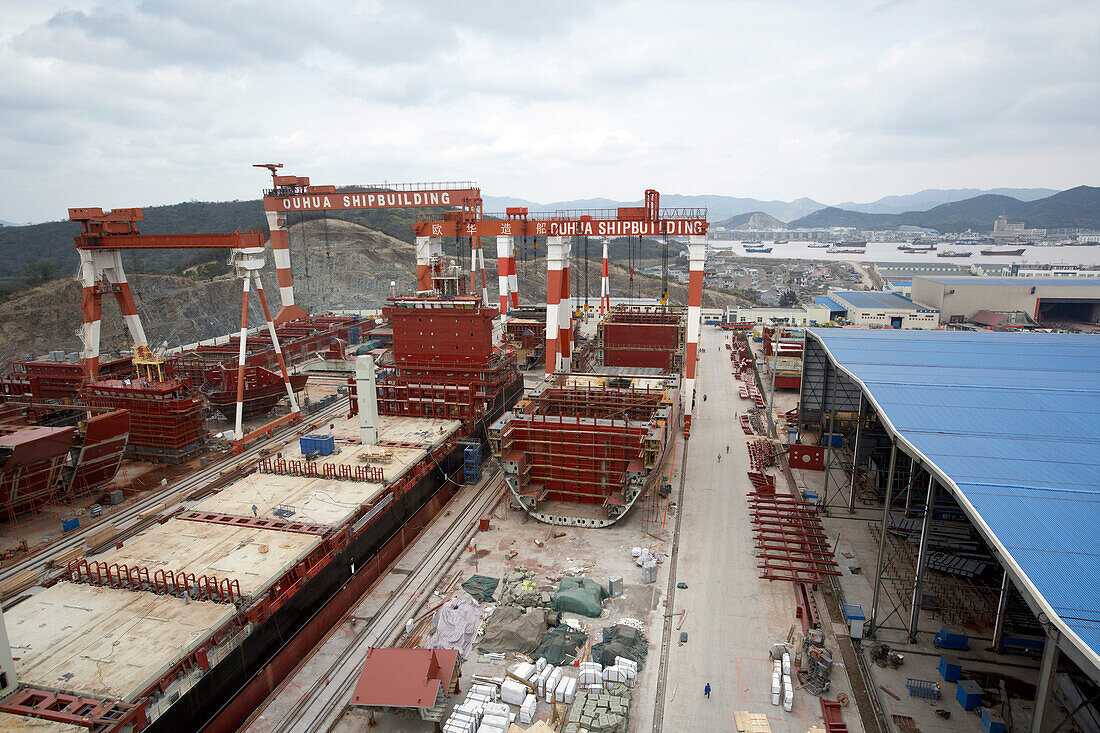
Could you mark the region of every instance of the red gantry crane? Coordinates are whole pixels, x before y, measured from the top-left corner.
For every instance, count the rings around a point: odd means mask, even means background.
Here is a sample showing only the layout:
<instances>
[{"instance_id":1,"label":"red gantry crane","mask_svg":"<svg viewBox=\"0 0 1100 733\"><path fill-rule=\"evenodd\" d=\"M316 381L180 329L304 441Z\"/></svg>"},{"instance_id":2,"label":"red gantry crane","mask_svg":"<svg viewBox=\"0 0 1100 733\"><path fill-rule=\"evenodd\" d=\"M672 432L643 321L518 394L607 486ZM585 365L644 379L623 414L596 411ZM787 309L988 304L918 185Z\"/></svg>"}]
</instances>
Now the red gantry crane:
<instances>
[{"instance_id":1,"label":"red gantry crane","mask_svg":"<svg viewBox=\"0 0 1100 733\"><path fill-rule=\"evenodd\" d=\"M570 281L571 239L576 236L620 237L625 236L654 237L679 237L688 240L689 288L683 399L688 425L694 402L707 230L706 209L694 208L661 209L658 191L646 190L643 206L590 210L568 210L530 214L526 208L508 208L504 215L462 216L462 212L446 215L442 221L421 221L414 226L417 244L418 290L430 290L433 276L442 266L442 238L457 236L496 236L499 252L510 253L512 240L517 236L546 237L548 278L547 289L546 374L571 370L571 350L573 309ZM601 302L605 308L610 306L605 248ZM500 268L509 267L509 281L514 282L514 258L511 265L500 264ZM504 291L505 285L502 277L502 313L506 311ZM661 302L667 302L667 281ZM516 286L509 284L508 288L514 292Z\"/></svg>"},{"instance_id":2,"label":"red gantry crane","mask_svg":"<svg viewBox=\"0 0 1100 733\"><path fill-rule=\"evenodd\" d=\"M309 315L295 303L289 248L288 212L334 211L420 207L457 207L457 211L447 214L461 221L480 218L482 202L479 188L472 182L445 182L356 186L354 191L338 192L333 185L311 185L309 177L279 175L282 163L254 164L254 167L268 169L272 176L272 188L264 191L263 204L269 226L282 306L275 318L275 323L282 323ZM480 266L483 298L487 300L484 270L484 254L480 250L480 237L472 245L471 291L474 276ZM430 291L432 285L426 270L421 272L419 245L417 252L419 288Z\"/></svg>"},{"instance_id":3,"label":"red gantry crane","mask_svg":"<svg viewBox=\"0 0 1100 733\"><path fill-rule=\"evenodd\" d=\"M99 208L69 208L69 220L81 223L82 230L73 238L81 263L79 278L84 289L82 294L84 359L86 376L89 381L96 380L99 357L101 301L105 294L114 294L134 345L134 365L154 378L162 378L161 361L149 347L121 261L121 251L139 249L229 249L237 276L242 282L243 299L239 351L234 446L238 448L252 439L283 423L300 420L301 415L293 390L259 274L264 264L264 239L260 231L236 232L226 234L162 235L142 235L136 226L144 217L141 208L117 209L106 212ZM291 412L246 435L242 431L243 408L249 293L253 284L258 294L290 403Z\"/></svg>"}]
</instances>

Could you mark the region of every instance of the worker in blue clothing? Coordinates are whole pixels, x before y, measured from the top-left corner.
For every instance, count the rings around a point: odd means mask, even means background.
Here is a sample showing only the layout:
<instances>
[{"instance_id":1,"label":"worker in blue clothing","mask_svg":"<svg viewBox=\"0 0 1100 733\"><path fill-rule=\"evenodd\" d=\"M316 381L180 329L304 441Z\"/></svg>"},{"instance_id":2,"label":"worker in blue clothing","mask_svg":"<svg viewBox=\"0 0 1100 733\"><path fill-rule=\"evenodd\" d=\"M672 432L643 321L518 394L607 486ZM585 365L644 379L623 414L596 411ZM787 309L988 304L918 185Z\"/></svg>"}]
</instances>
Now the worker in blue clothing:
<instances>
[{"instance_id":1,"label":"worker in blue clothing","mask_svg":"<svg viewBox=\"0 0 1100 733\"><path fill-rule=\"evenodd\" d=\"M711 692L711 686L709 682L705 683L704 692L706 698L709 699Z\"/></svg>"},{"instance_id":2,"label":"worker in blue clothing","mask_svg":"<svg viewBox=\"0 0 1100 733\"><path fill-rule=\"evenodd\" d=\"M253 506L252 504L252 509L254 516L258 518L258 507L254 504Z\"/></svg>"}]
</instances>

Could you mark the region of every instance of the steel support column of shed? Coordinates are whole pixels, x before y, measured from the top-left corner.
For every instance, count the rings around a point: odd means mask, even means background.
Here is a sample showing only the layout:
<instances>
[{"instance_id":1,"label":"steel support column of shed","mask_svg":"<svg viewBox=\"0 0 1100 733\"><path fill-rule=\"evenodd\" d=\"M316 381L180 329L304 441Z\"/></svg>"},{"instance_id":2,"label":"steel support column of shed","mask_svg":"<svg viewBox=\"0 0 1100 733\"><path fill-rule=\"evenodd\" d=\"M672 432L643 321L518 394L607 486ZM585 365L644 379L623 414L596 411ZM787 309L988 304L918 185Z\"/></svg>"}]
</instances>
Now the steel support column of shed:
<instances>
[{"instance_id":1,"label":"steel support column of shed","mask_svg":"<svg viewBox=\"0 0 1100 733\"><path fill-rule=\"evenodd\" d=\"M927 492L914 579L914 585L909 624L909 637L911 642L915 642L917 637L920 610L922 598L924 574L927 563L928 553L928 543L934 512L934 503L936 486L935 477L930 473Z\"/></svg>"},{"instance_id":2,"label":"steel support column of shed","mask_svg":"<svg viewBox=\"0 0 1100 733\"><path fill-rule=\"evenodd\" d=\"M863 423L865 419L865 405L862 390L860 396L855 436L852 446L852 468L850 482L848 504L848 511L850 514L855 512L855 497L856 485L859 473L859 450Z\"/></svg>"},{"instance_id":3,"label":"steel support column of shed","mask_svg":"<svg viewBox=\"0 0 1100 733\"><path fill-rule=\"evenodd\" d=\"M892 491L897 455L897 443L892 441L883 513L880 538L874 577L873 597L869 622L869 635L874 637L877 627L877 616L880 606L881 576L889 527L889 519L893 496Z\"/></svg>"}]
</instances>

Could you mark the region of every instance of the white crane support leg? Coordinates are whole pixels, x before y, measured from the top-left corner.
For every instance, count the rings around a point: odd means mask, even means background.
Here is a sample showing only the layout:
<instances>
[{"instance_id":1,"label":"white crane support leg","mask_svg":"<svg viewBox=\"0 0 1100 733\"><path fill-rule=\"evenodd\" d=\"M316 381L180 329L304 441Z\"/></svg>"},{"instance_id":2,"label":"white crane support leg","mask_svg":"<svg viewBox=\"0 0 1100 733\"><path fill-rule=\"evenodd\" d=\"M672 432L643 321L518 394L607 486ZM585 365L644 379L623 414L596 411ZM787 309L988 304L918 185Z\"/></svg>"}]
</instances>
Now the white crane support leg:
<instances>
[{"instance_id":1,"label":"white crane support leg","mask_svg":"<svg viewBox=\"0 0 1100 733\"><path fill-rule=\"evenodd\" d=\"M279 289L281 308L275 320L277 324L308 316L307 312L296 306L294 296L289 243L289 233L286 222L287 213L283 212L266 212L267 219L271 237L271 242Z\"/></svg>"},{"instance_id":2,"label":"white crane support leg","mask_svg":"<svg viewBox=\"0 0 1100 733\"><path fill-rule=\"evenodd\" d=\"M510 283L509 279L508 254L512 240L511 236L496 236L498 275L498 282L500 309L501 320L504 321L508 312Z\"/></svg>"},{"instance_id":3,"label":"white crane support leg","mask_svg":"<svg viewBox=\"0 0 1100 733\"><path fill-rule=\"evenodd\" d=\"M606 239L603 243L602 262L601 297L601 315L604 315L610 308L609 266L608 249L608 243Z\"/></svg>"},{"instance_id":4,"label":"white crane support leg","mask_svg":"<svg viewBox=\"0 0 1100 733\"><path fill-rule=\"evenodd\" d=\"M561 355L559 351L560 303L562 288L562 261L564 245L564 238L559 236L549 236L547 240L547 282L546 343L545 353L546 373L550 375L561 368Z\"/></svg>"},{"instance_id":5,"label":"white crane support leg","mask_svg":"<svg viewBox=\"0 0 1100 733\"><path fill-rule=\"evenodd\" d=\"M706 235L690 235L689 240L689 286L686 343L684 367L684 386L682 390L683 415L691 415L694 407L696 374L701 323L701 310L704 270L706 251Z\"/></svg>"},{"instance_id":6,"label":"white crane support leg","mask_svg":"<svg viewBox=\"0 0 1100 733\"><path fill-rule=\"evenodd\" d=\"M243 302L241 324L239 336L239 343L236 410L235 419L234 440L241 440L243 436L243 412L244 380L246 353L248 307L250 284L250 277L246 275L241 278L243 295Z\"/></svg>"},{"instance_id":7,"label":"white crane support leg","mask_svg":"<svg viewBox=\"0 0 1100 733\"><path fill-rule=\"evenodd\" d=\"M432 238L425 236L416 236L415 241L415 250L417 273L417 295L423 295L429 293L434 289L431 267L431 243Z\"/></svg>"},{"instance_id":8,"label":"white crane support leg","mask_svg":"<svg viewBox=\"0 0 1100 733\"><path fill-rule=\"evenodd\" d=\"M563 243L561 287L562 287L559 312L559 348L561 355L561 370L571 372L572 325L574 305L571 293L570 272L570 265L572 242L572 237L564 237Z\"/></svg>"},{"instance_id":9,"label":"white crane support leg","mask_svg":"<svg viewBox=\"0 0 1100 733\"><path fill-rule=\"evenodd\" d=\"M261 302L267 327L272 341L273 347L281 372L288 397L291 411L295 413L300 412L293 389L279 341L276 330L264 292L261 279L258 271L251 270L251 278L255 281L256 290Z\"/></svg>"},{"instance_id":10,"label":"white crane support leg","mask_svg":"<svg viewBox=\"0 0 1100 733\"><path fill-rule=\"evenodd\" d=\"M512 308L518 309L519 305L518 296L518 283L514 250L514 238L509 237L507 245L508 283L508 287Z\"/></svg>"}]
</instances>

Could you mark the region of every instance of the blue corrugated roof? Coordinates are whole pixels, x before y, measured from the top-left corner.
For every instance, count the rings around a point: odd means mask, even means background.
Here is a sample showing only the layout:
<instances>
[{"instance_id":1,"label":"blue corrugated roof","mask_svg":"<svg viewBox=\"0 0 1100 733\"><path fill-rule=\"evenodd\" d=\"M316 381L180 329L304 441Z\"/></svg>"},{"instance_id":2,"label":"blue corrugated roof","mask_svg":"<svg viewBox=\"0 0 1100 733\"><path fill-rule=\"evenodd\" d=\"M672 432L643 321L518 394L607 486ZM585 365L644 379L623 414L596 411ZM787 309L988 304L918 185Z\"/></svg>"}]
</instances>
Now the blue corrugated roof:
<instances>
[{"instance_id":1,"label":"blue corrugated roof","mask_svg":"<svg viewBox=\"0 0 1100 733\"><path fill-rule=\"evenodd\" d=\"M830 298L825 296L817 296L814 301L816 305L824 306L830 310L830 312L846 312L846 308Z\"/></svg>"},{"instance_id":2,"label":"blue corrugated roof","mask_svg":"<svg viewBox=\"0 0 1100 733\"><path fill-rule=\"evenodd\" d=\"M1042 285L1059 286L1089 286L1100 289L1100 278L1094 277L995 277L918 275L916 275L925 280L945 285L958 284L997 286L1038 286Z\"/></svg>"},{"instance_id":3,"label":"blue corrugated roof","mask_svg":"<svg viewBox=\"0 0 1100 733\"><path fill-rule=\"evenodd\" d=\"M844 291L831 293L831 297L847 302L854 308L864 309L868 308L924 310L912 301L896 293L873 291Z\"/></svg>"},{"instance_id":4,"label":"blue corrugated roof","mask_svg":"<svg viewBox=\"0 0 1100 733\"><path fill-rule=\"evenodd\" d=\"M1100 337L1086 335L896 331L815 330L811 332L824 344L836 362L862 384L884 419L902 439L929 461L957 489L956 496L993 545L998 545L1034 588L1028 590L1089 660L1100 669L1100 367Z\"/></svg>"}]
</instances>

